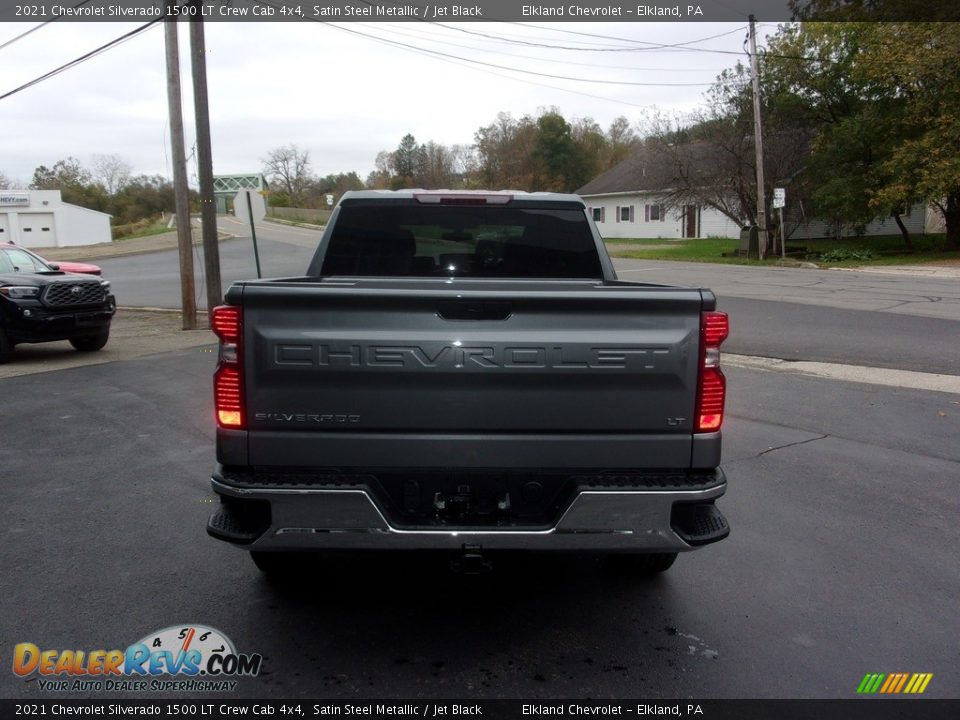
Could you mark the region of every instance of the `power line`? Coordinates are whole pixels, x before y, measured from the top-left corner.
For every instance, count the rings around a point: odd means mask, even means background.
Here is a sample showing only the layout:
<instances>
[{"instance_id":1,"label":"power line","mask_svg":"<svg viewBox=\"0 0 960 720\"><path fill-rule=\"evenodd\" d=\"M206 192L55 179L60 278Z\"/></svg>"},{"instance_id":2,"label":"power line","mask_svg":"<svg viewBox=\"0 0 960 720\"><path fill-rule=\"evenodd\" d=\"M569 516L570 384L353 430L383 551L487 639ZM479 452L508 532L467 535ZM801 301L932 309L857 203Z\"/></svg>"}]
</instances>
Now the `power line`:
<instances>
[{"instance_id":1,"label":"power line","mask_svg":"<svg viewBox=\"0 0 960 720\"><path fill-rule=\"evenodd\" d=\"M460 32L494 39L498 41L557 49L581 51L616 52L624 52L667 49L696 50L707 52L720 52L728 54L740 54L730 51L723 51L689 47L695 44L735 33L745 28L745 26L721 33L681 43L667 44L657 43L629 38L619 38L612 36L549 28L538 25L513 21L504 21L490 18L494 21L574 35L626 42L650 46L641 48L623 47L601 48L579 48L563 46L540 44L522 40L512 40L507 37L467 30L463 28L442 23L429 21L416 17L419 22ZM374 3L369 0L359 0L364 4L372 7Z\"/></svg>"},{"instance_id":2,"label":"power line","mask_svg":"<svg viewBox=\"0 0 960 720\"><path fill-rule=\"evenodd\" d=\"M0 51L7 47L26 37L40 29L62 18L62 16L60 16L44 22L17 36L5 42L0 47ZM76 9L91 2L91 0L83 0L74 6L70 9Z\"/></svg>"},{"instance_id":3,"label":"power line","mask_svg":"<svg viewBox=\"0 0 960 720\"><path fill-rule=\"evenodd\" d=\"M704 83L653 83L583 78L524 70L468 58L439 51L418 47L405 43L373 35L324 21L308 18L314 22L355 35L404 49L491 68L552 79L557 79L594 84L645 87L700 87L712 85L712 82ZM254 0L259 4L274 7L268 0Z\"/></svg>"},{"instance_id":4,"label":"power line","mask_svg":"<svg viewBox=\"0 0 960 720\"><path fill-rule=\"evenodd\" d=\"M486 53L493 53L510 57L517 57L536 61L602 69L607 70L622 70L642 72L715 72L717 68L684 68L644 67L587 63L517 54L479 46L447 41L437 39L442 36L432 33L423 33L405 28L401 30L389 23L377 24L388 26L393 34L409 37Z\"/></svg>"},{"instance_id":5,"label":"power line","mask_svg":"<svg viewBox=\"0 0 960 720\"><path fill-rule=\"evenodd\" d=\"M621 40L615 43L604 43L593 41L567 40L569 42L587 46L624 48ZM500 32L496 42L509 43L514 39L530 39L530 34L513 34L506 32ZM439 23L430 21L420 20L420 26L423 27L442 25ZM522 27L535 27L539 28L542 26L532 26L526 23L509 23L503 20L501 24L516 24ZM554 30L557 32L563 32L568 33L573 31ZM457 30L458 28L445 27L449 29ZM549 30L550 28L543 28Z\"/></svg>"},{"instance_id":6,"label":"power line","mask_svg":"<svg viewBox=\"0 0 960 720\"><path fill-rule=\"evenodd\" d=\"M430 23L437 26L467 34L525 46L574 51L595 52L635 52L658 51L692 51L725 54L740 55L740 51L734 51L692 47L691 43L703 41L742 30L742 28L727 33L698 40L690 41L684 44L662 44L636 40L630 42L647 44L648 47L583 48L548 44L525 40L515 40L502 36L471 30L442 23Z\"/></svg>"},{"instance_id":7,"label":"power line","mask_svg":"<svg viewBox=\"0 0 960 720\"><path fill-rule=\"evenodd\" d=\"M656 46L649 49L668 48L680 48L733 34L747 28L742 26L730 31L694 40L670 44L653 43L632 38L623 38L614 36L553 28L535 24L512 21L508 23L524 27L528 27L566 34L587 37L591 37Z\"/></svg>"},{"instance_id":8,"label":"power line","mask_svg":"<svg viewBox=\"0 0 960 720\"><path fill-rule=\"evenodd\" d=\"M75 59L0 96L0 101L29 88L62 72L78 65L100 54L113 47L133 38L164 19L162 17L148 22L129 32Z\"/></svg>"},{"instance_id":9,"label":"power line","mask_svg":"<svg viewBox=\"0 0 960 720\"><path fill-rule=\"evenodd\" d=\"M522 78L518 78L482 68L478 68L457 61L444 58L433 58L439 61L464 68L517 82L590 98L643 109L648 109L656 106L634 103L627 101L556 86ZM429 57L433 57L420 50L412 50L410 51ZM373 39L378 42L386 42L375 38ZM330 26L334 29L342 29L336 26Z\"/></svg>"},{"instance_id":10,"label":"power line","mask_svg":"<svg viewBox=\"0 0 960 720\"><path fill-rule=\"evenodd\" d=\"M24 38L56 20L50 20L36 26L25 32L0 45L0 50L5 48Z\"/></svg>"},{"instance_id":11,"label":"power line","mask_svg":"<svg viewBox=\"0 0 960 720\"><path fill-rule=\"evenodd\" d=\"M684 83L654 83L586 78L552 74L510 67L473 59L429 49L421 48L397 41L368 34L330 23L323 22L323 24L360 36L377 40L391 45L437 56L458 60L469 63L503 70L553 79L558 79L570 81L622 86L655 87L685 87L708 86L713 84L712 82ZM264 0L257 0L257 2L264 2Z\"/></svg>"}]
</instances>

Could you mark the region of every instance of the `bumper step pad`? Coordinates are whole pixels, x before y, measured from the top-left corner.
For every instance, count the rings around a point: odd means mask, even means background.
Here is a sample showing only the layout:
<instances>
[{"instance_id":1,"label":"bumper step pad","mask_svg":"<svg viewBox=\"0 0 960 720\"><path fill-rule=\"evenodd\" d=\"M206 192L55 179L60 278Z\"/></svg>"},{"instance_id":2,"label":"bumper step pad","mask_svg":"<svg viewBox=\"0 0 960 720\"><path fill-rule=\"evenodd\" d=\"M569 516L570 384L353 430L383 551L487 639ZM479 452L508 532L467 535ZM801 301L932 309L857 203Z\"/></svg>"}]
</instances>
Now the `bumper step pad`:
<instances>
[{"instance_id":1,"label":"bumper step pad","mask_svg":"<svg viewBox=\"0 0 960 720\"><path fill-rule=\"evenodd\" d=\"M208 534L216 538L236 543L245 544L253 542L270 527L270 512L269 503L265 501L252 500L242 501L221 499L221 504L208 519L207 530Z\"/></svg>"},{"instance_id":2,"label":"bumper step pad","mask_svg":"<svg viewBox=\"0 0 960 720\"><path fill-rule=\"evenodd\" d=\"M672 529L688 544L694 546L704 545L722 540L729 535L730 529L728 522L717 507L712 503L679 503L674 506L671 521Z\"/></svg>"}]
</instances>

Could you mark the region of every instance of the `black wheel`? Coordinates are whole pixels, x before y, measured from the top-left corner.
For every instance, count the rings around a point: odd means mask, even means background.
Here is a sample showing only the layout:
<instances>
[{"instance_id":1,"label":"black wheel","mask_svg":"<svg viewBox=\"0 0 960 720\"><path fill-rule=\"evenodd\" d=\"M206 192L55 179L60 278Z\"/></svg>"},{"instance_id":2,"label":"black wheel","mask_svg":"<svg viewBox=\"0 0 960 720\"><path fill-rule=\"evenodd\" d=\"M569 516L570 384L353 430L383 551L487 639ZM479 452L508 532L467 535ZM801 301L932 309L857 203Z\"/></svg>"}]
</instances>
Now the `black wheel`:
<instances>
[{"instance_id":1,"label":"black wheel","mask_svg":"<svg viewBox=\"0 0 960 720\"><path fill-rule=\"evenodd\" d=\"M109 337L109 329L96 335L86 336L68 340L76 350L82 352L88 352L99 351L107 344Z\"/></svg>"},{"instance_id":2,"label":"black wheel","mask_svg":"<svg viewBox=\"0 0 960 720\"><path fill-rule=\"evenodd\" d=\"M13 351L13 345L9 340L4 332L0 329L0 364L7 363L11 358Z\"/></svg>"},{"instance_id":3,"label":"black wheel","mask_svg":"<svg viewBox=\"0 0 960 720\"><path fill-rule=\"evenodd\" d=\"M297 564L298 553L288 552L278 552L250 551L251 558L258 569L270 578L281 578L291 575Z\"/></svg>"},{"instance_id":4,"label":"black wheel","mask_svg":"<svg viewBox=\"0 0 960 720\"><path fill-rule=\"evenodd\" d=\"M658 553L638 554L615 554L610 556L611 564L619 571L629 572L642 575L655 575L666 571L672 566L677 557L677 553Z\"/></svg>"}]
</instances>

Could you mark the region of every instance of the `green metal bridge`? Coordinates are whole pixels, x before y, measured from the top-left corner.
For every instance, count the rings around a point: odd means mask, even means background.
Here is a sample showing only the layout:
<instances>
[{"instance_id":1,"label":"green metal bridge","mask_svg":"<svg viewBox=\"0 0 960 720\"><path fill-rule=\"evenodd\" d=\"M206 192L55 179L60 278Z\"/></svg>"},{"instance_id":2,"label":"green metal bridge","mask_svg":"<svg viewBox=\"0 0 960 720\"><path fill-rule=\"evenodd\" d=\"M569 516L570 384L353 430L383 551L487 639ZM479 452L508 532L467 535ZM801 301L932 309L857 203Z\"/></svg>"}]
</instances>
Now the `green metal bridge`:
<instances>
[{"instance_id":1,"label":"green metal bridge","mask_svg":"<svg viewBox=\"0 0 960 720\"><path fill-rule=\"evenodd\" d=\"M269 190L269 186L264 176L259 174L226 175L214 176L214 193L217 214L226 214L230 208L229 204L233 199L238 191L247 189L262 192Z\"/></svg>"}]
</instances>

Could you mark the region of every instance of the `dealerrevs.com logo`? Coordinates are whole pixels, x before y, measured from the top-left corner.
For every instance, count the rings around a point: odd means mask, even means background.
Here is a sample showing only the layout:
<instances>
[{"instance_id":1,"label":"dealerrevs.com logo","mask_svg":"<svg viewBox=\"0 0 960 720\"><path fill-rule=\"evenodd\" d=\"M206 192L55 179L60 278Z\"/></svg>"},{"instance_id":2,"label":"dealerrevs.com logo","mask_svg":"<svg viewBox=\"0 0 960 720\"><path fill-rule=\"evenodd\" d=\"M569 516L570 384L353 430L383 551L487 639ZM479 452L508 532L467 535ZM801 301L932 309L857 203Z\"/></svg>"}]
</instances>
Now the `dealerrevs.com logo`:
<instances>
[{"instance_id":1,"label":"dealerrevs.com logo","mask_svg":"<svg viewBox=\"0 0 960 720\"><path fill-rule=\"evenodd\" d=\"M96 692L139 691L233 691L236 687L238 677L259 675L263 655L252 653L238 653L231 639L214 628L194 624L169 627L149 635L123 649L67 650L43 649L32 643L19 643L14 647L13 671L18 677L26 678L36 675L40 689L46 691Z\"/></svg>"}]
</instances>

